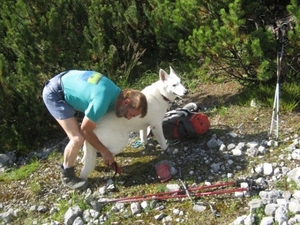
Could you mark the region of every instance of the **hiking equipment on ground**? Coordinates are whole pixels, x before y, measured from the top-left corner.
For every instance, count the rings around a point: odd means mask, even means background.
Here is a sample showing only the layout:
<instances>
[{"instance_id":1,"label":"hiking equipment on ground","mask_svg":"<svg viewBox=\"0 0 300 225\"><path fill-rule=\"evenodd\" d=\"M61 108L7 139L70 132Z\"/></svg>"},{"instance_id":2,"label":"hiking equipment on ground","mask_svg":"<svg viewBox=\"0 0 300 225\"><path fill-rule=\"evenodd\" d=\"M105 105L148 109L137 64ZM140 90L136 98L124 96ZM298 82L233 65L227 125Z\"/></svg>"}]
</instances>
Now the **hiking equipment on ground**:
<instances>
[{"instance_id":1,"label":"hiking equipment on ground","mask_svg":"<svg viewBox=\"0 0 300 225\"><path fill-rule=\"evenodd\" d=\"M199 137L201 135L205 134L209 130L210 126L210 122L208 117L206 114L198 112L198 106L194 103L190 103L182 108L178 108L174 110L168 111L165 115L162 126L163 126L163 131L165 138L169 140L180 139Z\"/></svg>"},{"instance_id":2,"label":"hiking equipment on ground","mask_svg":"<svg viewBox=\"0 0 300 225\"><path fill-rule=\"evenodd\" d=\"M148 194L137 196L128 197L124 197L109 199L102 199L99 201L105 203L124 202L122 203L129 202L137 202L151 200L161 200L174 199L198 197L208 196L212 195L227 194L238 192L254 191L261 190L265 189L265 187L256 184L254 180L250 179L241 179L241 180L218 183L214 184L195 187L186 187L185 185L178 190L165 192L161 192L153 194ZM241 187L243 183L248 183L247 187Z\"/></svg>"}]
</instances>

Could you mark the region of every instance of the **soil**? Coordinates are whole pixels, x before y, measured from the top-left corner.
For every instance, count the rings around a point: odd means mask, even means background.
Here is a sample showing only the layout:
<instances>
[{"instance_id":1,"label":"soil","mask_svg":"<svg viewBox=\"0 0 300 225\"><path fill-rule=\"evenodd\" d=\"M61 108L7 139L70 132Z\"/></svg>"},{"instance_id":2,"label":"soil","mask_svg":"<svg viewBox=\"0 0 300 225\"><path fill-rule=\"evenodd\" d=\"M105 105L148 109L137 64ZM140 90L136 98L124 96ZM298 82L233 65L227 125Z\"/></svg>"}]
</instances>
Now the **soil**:
<instances>
[{"instance_id":1,"label":"soil","mask_svg":"<svg viewBox=\"0 0 300 225\"><path fill-rule=\"evenodd\" d=\"M211 129L202 139L190 140L181 143L173 148L178 148L182 150L176 155L170 155L161 153L154 144L146 149L140 148L131 148L127 149L115 158L122 167L123 174L118 181L124 181L122 185L119 185L119 192L128 195L140 194L141 190L145 193L150 193L157 192L161 185L157 179L154 166L158 161L166 159L172 160L182 167L182 174L189 174L191 170L195 171L197 176L204 179L192 180L196 183L202 182L209 176L210 166L203 164L203 158L195 157L195 154L199 154L197 145L206 148L205 143L215 134L228 144L233 141L225 135L229 132L233 132L240 136L240 140L249 141L259 141L274 137L274 132L270 133L270 127L272 116L272 107L267 107L253 106L240 104L237 99L243 88L235 82L224 82L215 84L202 84L182 101L180 107L190 102L195 102L203 112L208 115L211 123ZM54 143L54 147L58 149L59 154L53 157L41 161L38 169L27 178L15 181L9 181L1 180L0 187L2 191L0 198L0 202L2 206L0 210L4 212L10 208L22 208L22 213L17 220L16 218L13 224L33 224L33 221L38 221L34 224L49 222L49 218L55 216L48 213L43 214L28 209L34 205L46 205L49 211L51 207L56 204L61 204L62 198L74 201L74 196L67 188L63 187L60 180L59 169L62 158L61 147L67 141L63 138L58 142ZM209 215L209 213L198 219L210 221L210 224L227 224L238 216L246 212L244 207L239 207L243 205L243 200L224 199L215 204L221 208L225 207L224 203L238 207L232 212L223 212L223 220L219 221ZM282 142L285 138L295 134L299 131L300 117L297 113L289 113L280 116L279 131L279 141ZM89 180L92 191L96 191L100 187L104 185L108 178L112 177L112 171L108 168L104 167L101 158L99 158L99 165ZM189 215L190 203L187 208L185 205L189 203L180 203L171 203L168 207L185 208L187 217ZM223 157L216 153L209 151L205 157L212 160ZM142 213L141 219L145 221L151 221L154 215L150 213ZM186 146L190 146L193 150L189 150ZM274 128L276 128L276 121L274 121ZM215 177L213 181L217 181L218 177ZM229 203L231 201L237 201L233 204ZM61 214L59 219L62 220Z\"/></svg>"},{"instance_id":2,"label":"soil","mask_svg":"<svg viewBox=\"0 0 300 225\"><path fill-rule=\"evenodd\" d=\"M259 136L263 133L271 138L276 138L277 120L276 122L277 112L272 106L268 107L264 106L264 107L259 106L254 107L249 104L248 105L238 102L238 97L243 91L243 87L235 82L224 82L222 83L218 83L204 84L200 85L198 90L188 96L189 101L196 102L203 111L209 110L208 114L210 115L211 122L212 126L225 126L239 133ZM300 115L296 112L292 112L281 114L280 110L279 108L278 138L291 134L297 133L299 130ZM215 108L218 113L211 113L211 109ZM224 114L220 113L220 112L223 107ZM272 129L270 128L273 123ZM259 130L262 132L257 132Z\"/></svg>"}]
</instances>

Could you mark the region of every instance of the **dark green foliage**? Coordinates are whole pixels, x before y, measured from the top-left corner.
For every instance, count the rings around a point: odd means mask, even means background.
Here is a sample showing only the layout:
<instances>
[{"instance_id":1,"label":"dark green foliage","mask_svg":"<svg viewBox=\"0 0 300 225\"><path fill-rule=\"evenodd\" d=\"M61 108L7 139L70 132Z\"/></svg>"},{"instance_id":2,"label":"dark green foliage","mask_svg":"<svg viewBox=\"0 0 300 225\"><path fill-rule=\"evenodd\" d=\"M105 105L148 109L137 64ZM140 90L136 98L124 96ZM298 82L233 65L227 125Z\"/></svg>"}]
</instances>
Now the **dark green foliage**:
<instances>
[{"instance_id":1,"label":"dark green foliage","mask_svg":"<svg viewBox=\"0 0 300 225\"><path fill-rule=\"evenodd\" d=\"M82 62L86 60L83 54L78 54L81 45L85 41L81 32L85 23L84 18L87 18L87 14L80 2L72 1L72 5L66 1L3 1L1 7L1 23L3 34L0 48L3 49L1 57L1 84L2 88L1 92L1 117L4 118L1 127L1 141L3 147L2 151L20 149L24 152L33 150L37 146L53 136L53 130L49 129L44 128L56 122L48 114L42 101L41 96L43 85L47 79L59 71L74 67L75 65L80 67Z\"/></svg>"},{"instance_id":2,"label":"dark green foliage","mask_svg":"<svg viewBox=\"0 0 300 225\"><path fill-rule=\"evenodd\" d=\"M142 45L140 41L141 37L141 33L138 29L140 28L142 22L139 18L139 14L137 6L133 1L129 3L121 3L118 1L93 1L89 9L89 15L94 15L89 18L89 24L84 30L84 34L90 45L89 53L92 57L91 68L95 70L102 71L107 75L114 80L120 80L126 83L130 80L130 76L135 66L140 65L139 59L144 55L146 49Z\"/></svg>"},{"instance_id":3,"label":"dark green foliage","mask_svg":"<svg viewBox=\"0 0 300 225\"><path fill-rule=\"evenodd\" d=\"M212 75L225 74L239 81L243 84L250 84L270 81L276 73L276 68L277 51L281 44L281 37L277 40L273 32L277 22L278 27L281 23L277 16L286 17L289 15L284 9L283 5L281 9L284 13L277 15L275 8L272 15L267 6L255 1L243 1L239 0L231 1L224 0L217 3L207 4L203 11L208 15L204 17L205 22L198 27L194 29L192 34L187 41L181 40L180 44L180 48L183 53L201 62L201 69L206 72ZM288 35L291 39L299 36L289 31ZM285 54L292 54L294 58L296 55L287 48ZM214 9L212 14L211 11L212 7ZM201 5L205 6L204 1Z\"/></svg>"},{"instance_id":4,"label":"dark green foliage","mask_svg":"<svg viewBox=\"0 0 300 225\"><path fill-rule=\"evenodd\" d=\"M56 1L6 1L1 2L1 18L0 23L1 29L0 82L1 86L0 115L3 120L1 126L1 134L2 151L16 150L31 151L57 133L57 123L48 113L41 99L42 88L46 80L61 71L73 68L84 69L94 69L108 74L113 80L126 83L130 78L132 70L140 63L139 60L146 50L139 47L138 37L131 38L132 30L137 22L135 6L132 1L125 5L115 0L113 5L108 1L68 1L64 0ZM126 6L130 6L128 13L126 10ZM125 21L130 21L130 25Z\"/></svg>"},{"instance_id":5,"label":"dark green foliage","mask_svg":"<svg viewBox=\"0 0 300 225\"><path fill-rule=\"evenodd\" d=\"M0 6L0 116L2 120L0 127L2 152L12 150L22 152L31 151L61 130L47 111L41 99L43 84L55 74L68 69L93 69L104 73L122 87L127 87L149 74L157 74L159 66L165 69L170 65L177 69L188 68L194 72L192 73L185 69L190 79L198 79L194 74L207 74L211 76L225 75L244 84L275 82L277 65L276 61L281 39L276 39L270 27L281 21L279 19L291 16L294 26L288 30L282 67L282 82L287 82L299 78L299 24L300 12L297 0L285 1L275 4L271 1L225 0L217 1L192 0L188 1L176 0L89 0L85 1L75 0L2 0Z\"/></svg>"}]
</instances>

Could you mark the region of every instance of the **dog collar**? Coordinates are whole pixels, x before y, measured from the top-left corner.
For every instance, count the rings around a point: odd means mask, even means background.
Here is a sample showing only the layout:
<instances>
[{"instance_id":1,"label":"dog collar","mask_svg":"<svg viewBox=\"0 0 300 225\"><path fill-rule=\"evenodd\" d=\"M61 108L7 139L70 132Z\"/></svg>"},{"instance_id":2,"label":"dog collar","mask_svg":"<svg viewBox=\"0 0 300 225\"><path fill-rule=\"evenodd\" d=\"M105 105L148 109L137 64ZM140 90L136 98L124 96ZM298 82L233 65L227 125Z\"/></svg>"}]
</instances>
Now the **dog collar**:
<instances>
[{"instance_id":1,"label":"dog collar","mask_svg":"<svg viewBox=\"0 0 300 225\"><path fill-rule=\"evenodd\" d=\"M170 102L170 100L163 95L162 96L165 101Z\"/></svg>"}]
</instances>

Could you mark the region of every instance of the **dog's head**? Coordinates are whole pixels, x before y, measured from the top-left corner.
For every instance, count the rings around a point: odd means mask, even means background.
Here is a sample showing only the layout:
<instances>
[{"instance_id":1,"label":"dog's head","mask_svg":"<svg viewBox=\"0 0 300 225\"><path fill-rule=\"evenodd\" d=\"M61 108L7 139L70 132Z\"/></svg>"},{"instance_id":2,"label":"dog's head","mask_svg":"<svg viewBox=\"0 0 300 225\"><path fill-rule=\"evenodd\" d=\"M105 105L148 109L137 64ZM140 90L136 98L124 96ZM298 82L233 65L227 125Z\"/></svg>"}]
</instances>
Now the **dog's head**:
<instances>
[{"instance_id":1,"label":"dog's head","mask_svg":"<svg viewBox=\"0 0 300 225\"><path fill-rule=\"evenodd\" d=\"M162 82L162 88L160 88L160 91L162 95L170 101L174 101L176 97L182 97L187 93L187 89L182 85L181 80L178 76L174 71L170 65L170 74L169 74L162 69L160 69L159 74L160 81Z\"/></svg>"}]
</instances>

